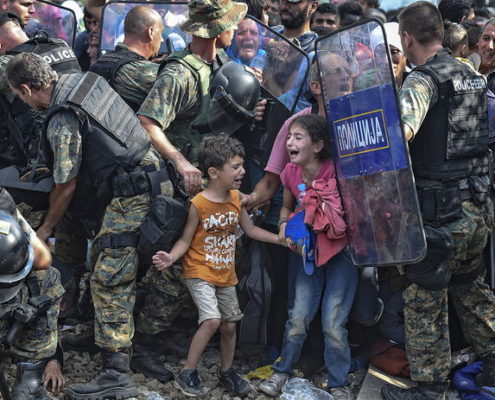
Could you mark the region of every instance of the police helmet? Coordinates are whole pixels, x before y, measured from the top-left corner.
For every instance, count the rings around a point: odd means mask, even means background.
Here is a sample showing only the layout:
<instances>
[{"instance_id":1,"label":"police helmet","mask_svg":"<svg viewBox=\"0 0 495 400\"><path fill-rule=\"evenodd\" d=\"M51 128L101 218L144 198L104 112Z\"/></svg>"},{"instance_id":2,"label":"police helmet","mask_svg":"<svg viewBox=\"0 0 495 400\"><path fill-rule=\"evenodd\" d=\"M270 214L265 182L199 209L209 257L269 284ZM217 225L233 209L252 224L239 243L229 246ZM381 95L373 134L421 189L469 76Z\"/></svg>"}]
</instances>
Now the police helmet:
<instances>
[{"instance_id":1,"label":"police helmet","mask_svg":"<svg viewBox=\"0 0 495 400\"><path fill-rule=\"evenodd\" d=\"M16 220L11 215L4 211L0 211L0 303L6 302L14 297L20 289L25 277L28 275L32 268L34 259L34 251L30 243L26 234Z\"/></svg>"},{"instance_id":2,"label":"police helmet","mask_svg":"<svg viewBox=\"0 0 495 400\"><path fill-rule=\"evenodd\" d=\"M210 127L214 132L219 133L232 134L245 124L253 119L255 115L255 108L260 96L260 84L254 73L250 71L243 65L233 61L229 61L220 67L213 77L210 86L210 94L211 98L208 116L208 122Z\"/></svg>"}]
</instances>

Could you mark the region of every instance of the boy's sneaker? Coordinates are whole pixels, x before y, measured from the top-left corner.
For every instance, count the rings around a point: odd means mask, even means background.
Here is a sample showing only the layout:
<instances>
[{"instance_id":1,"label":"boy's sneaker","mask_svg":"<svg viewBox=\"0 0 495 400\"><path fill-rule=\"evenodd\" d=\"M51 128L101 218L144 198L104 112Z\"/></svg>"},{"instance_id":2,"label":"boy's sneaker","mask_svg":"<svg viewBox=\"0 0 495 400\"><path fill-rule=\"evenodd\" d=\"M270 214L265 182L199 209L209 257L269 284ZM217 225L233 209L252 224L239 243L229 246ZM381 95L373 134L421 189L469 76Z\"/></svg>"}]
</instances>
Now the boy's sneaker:
<instances>
[{"instance_id":1,"label":"boy's sneaker","mask_svg":"<svg viewBox=\"0 0 495 400\"><path fill-rule=\"evenodd\" d=\"M232 393L238 396L246 396L250 392L251 388L249 383L238 374L237 374L233 368L231 368L226 371L219 371L219 382L222 386L226 388Z\"/></svg>"},{"instance_id":2,"label":"boy's sneaker","mask_svg":"<svg viewBox=\"0 0 495 400\"><path fill-rule=\"evenodd\" d=\"M278 395L281 390L283 385L287 382L289 378L289 374L279 372L275 372L269 380L265 381L260 384L259 389L263 392L269 395L274 397Z\"/></svg>"},{"instance_id":3,"label":"boy's sneaker","mask_svg":"<svg viewBox=\"0 0 495 400\"><path fill-rule=\"evenodd\" d=\"M350 386L341 386L339 387L335 387L328 389L328 392L332 395L334 400L354 400L355 398Z\"/></svg>"},{"instance_id":4,"label":"boy's sneaker","mask_svg":"<svg viewBox=\"0 0 495 400\"><path fill-rule=\"evenodd\" d=\"M205 392L200 380L197 369L182 369L175 379L174 385L176 388L181 390L183 394L189 397L194 397L203 395Z\"/></svg>"}]
</instances>

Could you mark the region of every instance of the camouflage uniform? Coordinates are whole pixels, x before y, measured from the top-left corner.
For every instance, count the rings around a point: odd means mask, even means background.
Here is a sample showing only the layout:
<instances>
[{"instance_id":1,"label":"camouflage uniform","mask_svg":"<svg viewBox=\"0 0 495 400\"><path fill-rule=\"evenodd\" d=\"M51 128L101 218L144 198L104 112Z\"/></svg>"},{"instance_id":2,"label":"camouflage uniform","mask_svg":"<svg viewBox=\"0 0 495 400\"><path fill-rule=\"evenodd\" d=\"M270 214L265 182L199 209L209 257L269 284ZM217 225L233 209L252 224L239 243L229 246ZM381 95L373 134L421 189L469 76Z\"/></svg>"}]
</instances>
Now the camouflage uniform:
<instances>
[{"instance_id":1,"label":"camouflage uniform","mask_svg":"<svg viewBox=\"0 0 495 400\"><path fill-rule=\"evenodd\" d=\"M92 260L97 259L91 279L91 288L95 311L95 341L98 346L111 352L117 352L130 346L132 337L134 333L133 312L135 297L135 283L138 265L137 251L134 247L108 248L102 250L97 254L92 254ZM54 161L53 172L55 182L61 184L69 181L77 176L82 161L82 141L79 131L79 124L76 116L69 112L57 112L50 120L47 131L47 136L54 154ZM113 198L106 208L101 228L95 239L107 234L135 233L139 226L148 212L149 204L149 194L143 194L130 197ZM153 164L159 168L161 163L152 147L142 161L141 165ZM58 93L56 85L50 106L62 102L64 93ZM161 184L163 194L172 195L172 184L168 181Z\"/></svg>"},{"instance_id":2,"label":"camouflage uniform","mask_svg":"<svg viewBox=\"0 0 495 400\"><path fill-rule=\"evenodd\" d=\"M199 83L188 68L177 62L170 62L159 74L153 87L137 114L151 118L157 122L173 145L184 152L188 143L191 147L191 152L185 155L188 160L192 162L196 162L196 150L202 137L198 134L180 135L176 132L182 132L186 130L190 123L196 116L200 108L199 89ZM211 65L204 63L205 67L212 69Z\"/></svg>"},{"instance_id":3,"label":"camouflage uniform","mask_svg":"<svg viewBox=\"0 0 495 400\"><path fill-rule=\"evenodd\" d=\"M159 64L145 60L140 61L134 61L126 64L119 68L115 76L113 87L122 98L133 103L142 104L153 86L157 76ZM116 49L120 48L129 49L124 43L118 43Z\"/></svg>"},{"instance_id":4,"label":"camouflage uniform","mask_svg":"<svg viewBox=\"0 0 495 400\"><path fill-rule=\"evenodd\" d=\"M51 298L53 302L45 314L38 317L23 328L19 337L11 346L10 351L19 357L24 361L33 362L40 361L53 356L56 351L58 336L57 322L58 318L60 302L64 293L64 290L60 282L60 273L54 268L50 268L45 270L32 270L25 279L36 279L40 291L40 295L46 295ZM10 304L22 304L27 302L31 296L28 286L25 283L14 298L7 303ZM29 238L35 237L35 233L18 210L17 218L22 228L27 234ZM12 321L8 320L0 320L0 343L8 335Z\"/></svg>"},{"instance_id":5,"label":"camouflage uniform","mask_svg":"<svg viewBox=\"0 0 495 400\"><path fill-rule=\"evenodd\" d=\"M13 344L10 351L21 358L22 360L31 362L40 361L53 356L56 350L58 337L57 323L60 303L64 290L60 282L60 273L54 268L50 268L46 270L33 270L26 279L35 277L40 287L40 294L44 294L55 300L47 311L45 315L38 317L24 328L20 336ZM26 303L30 296L27 285L24 285L16 296L14 301L20 304ZM9 320L0 320L0 341L7 336L11 324Z\"/></svg>"},{"instance_id":6,"label":"camouflage uniform","mask_svg":"<svg viewBox=\"0 0 495 400\"><path fill-rule=\"evenodd\" d=\"M461 323L465 335L475 351L481 357L495 353L495 297L484 280L484 271L474 280L461 283L455 281L455 276L467 274L477 270L482 262L482 253L487 243L487 238L493 226L493 205L489 198L486 203L478 207L469 201L462 201L463 217L445 225L450 230L453 240L453 255L449 264L453 276L447 288L439 290L428 290L413 283L405 289L403 295L405 302L404 317L407 355L410 362L411 376L414 380L421 382L445 382L450 371L451 357L448 323L448 296L452 299ZM438 96L437 88L429 77L421 73L413 71L405 81L399 95L402 112L402 121L417 133L430 106L435 103Z\"/></svg>"},{"instance_id":7,"label":"camouflage uniform","mask_svg":"<svg viewBox=\"0 0 495 400\"><path fill-rule=\"evenodd\" d=\"M73 272L80 275L84 272L80 267L85 264L87 248L87 239L80 229L80 223L70 216L66 214L56 227L54 235L56 239L55 254L59 259L69 266L73 266ZM44 210L34 211L31 206L23 202L17 204L18 209L31 227L36 230L41 226L48 211ZM5 71L6 65L12 56L8 55L0 56L0 92L11 95L11 91L7 83Z\"/></svg>"}]
</instances>

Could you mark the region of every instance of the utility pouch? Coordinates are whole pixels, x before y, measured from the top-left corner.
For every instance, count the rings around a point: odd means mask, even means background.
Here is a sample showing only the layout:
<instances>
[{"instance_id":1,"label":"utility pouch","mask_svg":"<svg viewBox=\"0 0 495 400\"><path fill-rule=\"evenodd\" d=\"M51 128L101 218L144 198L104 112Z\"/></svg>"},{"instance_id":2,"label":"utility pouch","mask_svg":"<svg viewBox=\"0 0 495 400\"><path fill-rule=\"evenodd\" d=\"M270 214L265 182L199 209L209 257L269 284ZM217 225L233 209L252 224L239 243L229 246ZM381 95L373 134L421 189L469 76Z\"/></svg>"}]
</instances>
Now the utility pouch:
<instances>
[{"instance_id":1,"label":"utility pouch","mask_svg":"<svg viewBox=\"0 0 495 400\"><path fill-rule=\"evenodd\" d=\"M462 217L462 207L461 202L460 191L458 187L453 187L451 188L444 188L443 190L435 192L436 206L436 215L435 222L439 224L445 224L456 220Z\"/></svg>"},{"instance_id":2,"label":"utility pouch","mask_svg":"<svg viewBox=\"0 0 495 400\"><path fill-rule=\"evenodd\" d=\"M426 225L424 226L427 245L427 253L425 258L419 263L406 266L406 276L410 281L415 283L420 286L429 290L439 290L447 287L451 277L451 271L449 262L452 255L453 241L452 235L449 229L444 226L437 227Z\"/></svg>"},{"instance_id":3,"label":"utility pouch","mask_svg":"<svg viewBox=\"0 0 495 400\"><path fill-rule=\"evenodd\" d=\"M27 323L31 321L37 316L38 310L37 308L29 304L23 303L25 304L20 304L14 309L12 314L12 318L19 322L23 324Z\"/></svg>"},{"instance_id":4,"label":"utility pouch","mask_svg":"<svg viewBox=\"0 0 495 400\"><path fill-rule=\"evenodd\" d=\"M462 211L460 191L459 186L448 186L436 181L426 181L418 180L417 185L418 198L423 219L423 221L435 225L442 225L456 220L462 217Z\"/></svg>"},{"instance_id":5,"label":"utility pouch","mask_svg":"<svg viewBox=\"0 0 495 400\"><path fill-rule=\"evenodd\" d=\"M490 180L488 176L483 177L475 176L471 176L468 178L469 184L469 188L472 196L472 200L475 205L478 206L482 205L486 203L489 195L490 185Z\"/></svg>"},{"instance_id":6,"label":"utility pouch","mask_svg":"<svg viewBox=\"0 0 495 400\"><path fill-rule=\"evenodd\" d=\"M146 265L151 265L153 255L159 250L170 251L175 241L179 239L182 233L188 214L187 203L162 194L151 199L150 208L148 213L139 229L139 240L137 246L141 264Z\"/></svg>"}]
</instances>

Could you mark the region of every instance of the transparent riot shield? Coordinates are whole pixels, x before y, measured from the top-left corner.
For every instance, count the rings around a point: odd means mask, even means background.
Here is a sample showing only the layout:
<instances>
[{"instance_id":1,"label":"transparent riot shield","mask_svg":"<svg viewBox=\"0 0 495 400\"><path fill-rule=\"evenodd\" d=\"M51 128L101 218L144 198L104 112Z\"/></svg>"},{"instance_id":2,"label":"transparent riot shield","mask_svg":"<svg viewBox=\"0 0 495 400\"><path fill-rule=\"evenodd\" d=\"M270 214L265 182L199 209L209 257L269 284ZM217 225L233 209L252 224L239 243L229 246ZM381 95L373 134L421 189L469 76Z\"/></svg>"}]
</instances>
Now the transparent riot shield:
<instances>
[{"instance_id":1,"label":"transparent riot shield","mask_svg":"<svg viewBox=\"0 0 495 400\"><path fill-rule=\"evenodd\" d=\"M348 227L347 232L353 262L357 265L374 265L407 264L420 261L426 253L426 244L407 145L403 134L390 53L383 27L378 20L365 20L319 39L316 44L316 54L328 123L333 156Z\"/></svg>"},{"instance_id":2,"label":"transparent riot shield","mask_svg":"<svg viewBox=\"0 0 495 400\"><path fill-rule=\"evenodd\" d=\"M154 9L162 16L164 24L163 41L160 51L160 55L169 54L173 51L184 49L190 40L190 36L180 30L180 25L188 19L188 9L187 2L172 2L134 1L130 2L126 1L112 1L105 4L103 9L100 33L100 52L104 53L108 51L114 50L116 44L123 41L124 35L124 20L128 12L133 8L140 5L144 5Z\"/></svg>"},{"instance_id":3,"label":"transparent riot shield","mask_svg":"<svg viewBox=\"0 0 495 400\"><path fill-rule=\"evenodd\" d=\"M308 80L309 58L306 53L289 40L254 18L248 15L239 23L231 44L226 50L231 59L252 68L260 79L262 88L262 96L268 100L267 107L265 111L263 121L252 126L249 130L245 129L238 137L248 149L248 153L253 157L257 164L263 168L267 161L277 134L284 122L295 112L310 105L309 102L302 101L302 94L305 87L309 88Z\"/></svg>"},{"instance_id":4,"label":"transparent riot shield","mask_svg":"<svg viewBox=\"0 0 495 400\"><path fill-rule=\"evenodd\" d=\"M35 13L25 28L27 34L31 37L38 31L45 31L48 35L48 37L62 39L72 48L75 39L77 23L75 14L71 9L43 0L38 0L34 3Z\"/></svg>"}]
</instances>

